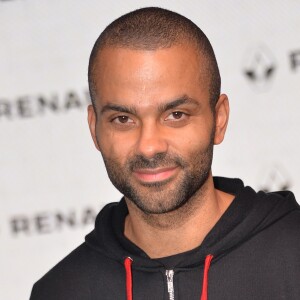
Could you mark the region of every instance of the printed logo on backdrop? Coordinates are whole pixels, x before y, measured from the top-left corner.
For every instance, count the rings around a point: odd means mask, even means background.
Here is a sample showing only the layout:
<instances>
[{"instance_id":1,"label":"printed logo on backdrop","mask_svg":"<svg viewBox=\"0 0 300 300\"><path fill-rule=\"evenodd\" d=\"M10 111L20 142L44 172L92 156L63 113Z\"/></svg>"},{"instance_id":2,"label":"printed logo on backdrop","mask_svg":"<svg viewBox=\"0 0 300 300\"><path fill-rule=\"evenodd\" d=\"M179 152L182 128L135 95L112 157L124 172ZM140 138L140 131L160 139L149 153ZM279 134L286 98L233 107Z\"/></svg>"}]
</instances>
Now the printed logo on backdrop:
<instances>
[{"instance_id":1,"label":"printed logo on backdrop","mask_svg":"<svg viewBox=\"0 0 300 300\"><path fill-rule=\"evenodd\" d=\"M289 57L290 55L290 62L291 70L294 71L300 70L300 49L298 50L291 51Z\"/></svg>"},{"instance_id":2,"label":"printed logo on backdrop","mask_svg":"<svg viewBox=\"0 0 300 300\"><path fill-rule=\"evenodd\" d=\"M89 225L93 225L95 221L96 216L98 212L95 208L91 207L85 207L87 208L75 209L71 209L67 211L48 211L38 212L30 214L21 214L10 216L8 219L10 234L15 237L21 237L28 236L28 237L40 235L58 233L63 231L69 229L75 230Z\"/></svg>"},{"instance_id":3,"label":"printed logo on backdrop","mask_svg":"<svg viewBox=\"0 0 300 300\"><path fill-rule=\"evenodd\" d=\"M74 110L81 110L86 108L91 102L88 90L80 91L73 90L69 90L68 92L62 93L55 92L50 94L26 95L21 95L11 99L11 98L0 97L0 121L5 120L9 120L11 121L23 119L30 119L38 117L43 117L49 114L54 114L58 115L64 113Z\"/></svg>"},{"instance_id":4,"label":"printed logo on backdrop","mask_svg":"<svg viewBox=\"0 0 300 300\"><path fill-rule=\"evenodd\" d=\"M274 53L265 45L259 45L246 50L242 65L242 72L244 77L253 89L259 92L264 92L269 90L272 84L277 72L279 72L279 66L275 57ZM287 68L292 75L300 74L300 49L293 49L286 52L286 60L283 61L280 67Z\"/></svg>"},{"instance_id":5,"label":"printed logo on backdrop","mask_svg":"<svg viewBox=\"0 0 300 300\"><path fill-rule=\"evenodd\" d=\"M260 184L259 189L264 191L267 192L285 190L291 190L292 188L292 182L290 177L288 173L282 165L277 164L273 164L273 165L264 166L264 171L260 174L263 176L258 176L261 180Z\"/></svg>"},{"instance_id":6,"label":"printed logo on backdrop","mask_svg":"<svg viewBox=\"0 0 300 300\"><path fill-rule=\"evenodd\" d=\"M263 92L269 89L272 83L277 67L276 61L274 55L268 47L264 45L260 45L252 48L247 51L243 63L243 73L246 79L253 88L260 92Z\"/></svg>"}]
</instances>

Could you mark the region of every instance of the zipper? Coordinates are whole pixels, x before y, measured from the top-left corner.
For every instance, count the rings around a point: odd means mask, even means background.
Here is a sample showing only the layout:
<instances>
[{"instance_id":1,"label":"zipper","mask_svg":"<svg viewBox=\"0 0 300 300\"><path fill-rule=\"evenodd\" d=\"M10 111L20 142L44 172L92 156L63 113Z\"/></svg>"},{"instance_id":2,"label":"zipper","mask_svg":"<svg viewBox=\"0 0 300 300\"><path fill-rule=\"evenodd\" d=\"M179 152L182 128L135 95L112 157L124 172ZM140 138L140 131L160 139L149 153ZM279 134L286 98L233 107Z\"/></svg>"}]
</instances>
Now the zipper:
<instances>
[{"instance_id":1,"label":"zipper","mask_svg":"<svg viewBox=\"0 0 300 300\"><path fill-rule=\"evenodd\" d=\"M172 270L166 270L167 285L169 296L169 300L174 300L174 286L173 281L174 271Z\"/></svg>"}]
</instances>

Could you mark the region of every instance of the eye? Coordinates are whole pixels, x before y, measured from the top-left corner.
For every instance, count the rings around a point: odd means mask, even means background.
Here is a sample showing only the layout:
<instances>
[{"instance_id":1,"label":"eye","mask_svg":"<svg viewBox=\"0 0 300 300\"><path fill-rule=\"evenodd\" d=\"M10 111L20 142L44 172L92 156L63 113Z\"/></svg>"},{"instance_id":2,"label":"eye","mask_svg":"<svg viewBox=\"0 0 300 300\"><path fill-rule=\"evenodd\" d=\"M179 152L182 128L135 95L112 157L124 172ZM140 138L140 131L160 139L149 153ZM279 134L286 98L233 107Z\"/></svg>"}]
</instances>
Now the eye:
<instances>
[{"instance_id":1,"label":"eye","mask_svg":"<svg viewBox=\"0 0 300 300\"><path fill-rule=\"evenodd\" d=\"M118 124L131 124L135 122L132 119L125 115L121 115L123 116L114 117L116 118L112 119L112 122Z\"/></svg>"},{"instance_id":2,"label":"eye","mask_svg":"<svg viewBox=\"0 0 300 300\"><path fill-rule=\"evenodd\" d=\"M180 111L176 111L174 112L173 112L167 116L166 120L179 120L183 119L186 115L186 114Z\"/></svg>"}]
</instances>

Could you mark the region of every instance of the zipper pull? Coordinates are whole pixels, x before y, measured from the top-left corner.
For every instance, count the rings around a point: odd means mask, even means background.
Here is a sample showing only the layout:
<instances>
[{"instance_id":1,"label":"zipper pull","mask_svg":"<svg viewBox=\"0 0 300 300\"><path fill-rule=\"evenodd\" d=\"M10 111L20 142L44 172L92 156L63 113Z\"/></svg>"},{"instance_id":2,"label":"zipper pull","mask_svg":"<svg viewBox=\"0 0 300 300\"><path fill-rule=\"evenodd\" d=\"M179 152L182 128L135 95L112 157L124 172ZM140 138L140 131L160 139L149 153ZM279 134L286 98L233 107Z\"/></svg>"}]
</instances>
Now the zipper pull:
<instances>
[{"instance_id":1,"label":"zipper pull","mask_svg":"<svg viewBox=\"0 0 300 300\"><path fill-rule=\"evenodd\" d=\"M174 271L172 270L166 270L167 284L168 291L169 295L169 300L174 300L174 286L173 281Z\"/></svg>"}]
</instances>

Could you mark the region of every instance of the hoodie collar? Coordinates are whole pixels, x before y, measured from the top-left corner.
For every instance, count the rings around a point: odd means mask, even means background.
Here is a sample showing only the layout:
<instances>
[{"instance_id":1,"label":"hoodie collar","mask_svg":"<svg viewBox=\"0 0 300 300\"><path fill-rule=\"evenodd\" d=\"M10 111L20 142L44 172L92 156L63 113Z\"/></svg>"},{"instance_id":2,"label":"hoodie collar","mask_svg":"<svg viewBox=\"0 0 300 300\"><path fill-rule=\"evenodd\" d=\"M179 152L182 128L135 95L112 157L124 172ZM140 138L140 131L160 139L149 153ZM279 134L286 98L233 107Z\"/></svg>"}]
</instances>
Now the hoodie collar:
<instances>
[{"instance_id":1,"label":"hoodie collar","mask_svg":"<svg viewBox=\"0 0 300 300\"><path fill-rule=\"evenodd\" d=\"M231 179L216 177L214 179L215 188L236 195L231 204L219 220L207 235L200 246L190 251L176 255L177 268L189 268L203 264L207 254L213 254L215 260L221 257L256 234L294 210L300 208L291 192L268 193L260 192L256 193L251 187L244 187L243 182L239 179ZM109 257L123 263L124 257L130 256L133 259L135 268L150 269L155 269L162 266L159 261L150 259L144 251L127 239L124 235L124 227L125 219L128 211L124 198L118 203L111 203L105 206L97 216L94 230L86 237L86 241L89 246Z\"/></svg>"}]
</instances>

